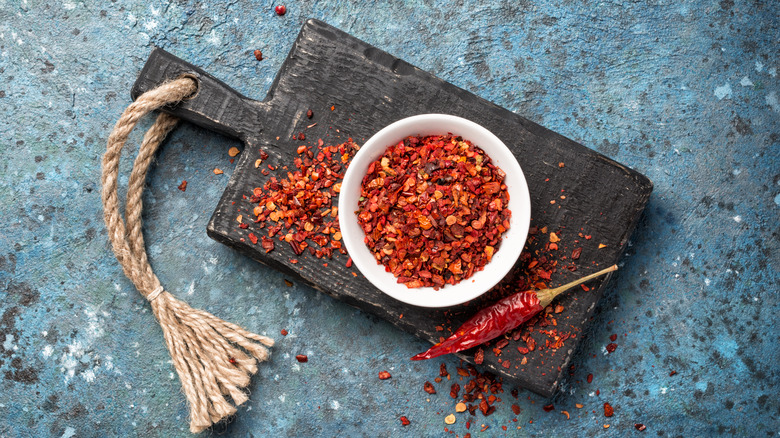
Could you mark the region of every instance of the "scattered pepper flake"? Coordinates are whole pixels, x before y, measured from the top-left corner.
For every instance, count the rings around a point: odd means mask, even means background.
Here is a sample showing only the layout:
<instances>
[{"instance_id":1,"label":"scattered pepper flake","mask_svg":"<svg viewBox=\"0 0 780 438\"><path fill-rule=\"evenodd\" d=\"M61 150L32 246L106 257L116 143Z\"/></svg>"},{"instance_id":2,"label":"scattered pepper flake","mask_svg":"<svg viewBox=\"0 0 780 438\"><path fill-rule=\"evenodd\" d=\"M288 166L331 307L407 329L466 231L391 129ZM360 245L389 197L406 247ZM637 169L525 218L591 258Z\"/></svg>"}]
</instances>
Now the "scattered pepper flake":
<instances>
[{"instance_id":1,"label":"scattered pepper flake","mask_svg":"<svg viewBox=\"0 0 780 438\"><path fill-rule=\"evenodd\" d=\"M474 363L478 365L482 364L484 360L484 350L480 347L475 354L474 357Z\"/></svg>"},{"instance_id":2,"label":"scattered pepper flake","mask_svg":"<svg viewBox=\"0 0 780 438\"><path fill-rule=\"evenodd\" d=\"M286 6L282 5L279 5L275 7L275 13L279 16L283 16L286 14L287 10L286 11Z\"/></svg>"},{"instance_id":3,"label":"scattered pepper flake","mask_svg":"<svg viewBox=\"0 0 780 438\"><path fill-rule=\"evenodd\" d=\"M516 415L519 415L521 412L521 408L516 404L512 404L511 407L512 412Z\"/></svg>"},{"instance_id":4,"label":"scattered pepper flake","mask_svg":"<svg viewBox=\"0 0 780 438\"><path fill-rule=\"evenodd\" d=\"M559 242L561 240L557 235L556 233L552 232L551 232L549 236L549 238L550 242L555 243Z\"/></svg>"},{"instance_id":5,"label":"scattered pepper flake","mask_svg":"<svg viewBox=\"0 0 780 438\"><path fill-rule=\"evenodd\" d=\"M558 165L559 168L563 168L565 167L565 163L563 162L559 162Z\"/></svg>"},{"instance_id":6,"label":"scattered pepper flake","mask_svg":"<svg viewBox=\"0 0 780 438\"><path fill-rule=\"evenodd\" d=\"M257 61L262 61L263 59L263 55L261 50L258 49L253 51L254 56Z\"/></svg>"},{"instance_id":7,"label":"scattered pepper flake","mask_svg":"<svg viewBox=\"0 0 780 438\"><path fill-rule=\"evenodd\" d=\"M186 180L182 180L181 184L178 187L179 190L183 192L185 192L187 187L187 182Z\"/></svg>"},{"instance_id":8,"label":"scattered pepper flake","mask_svg":"<svg viewBox=\"0 0 780 438\"><path fill-rule=\"evenodd\" d=\"M638 431L643 431L647 428L646 427L644 424L640 423L635 423L634 426Z\"/></svg>"},{"instance_id":9,"label":"scattered pepper flake","mask_svg":"<svg viewBox=\"0 0 780 438\"><path fill-rule=\"evenodd\" d=\"M570 415L568 411L562 410L561 413L565 415L568 421L570 419Z\"/></svg>"},{"instance_id":10,"label":"scattered pepper flake","mask_svg":"<svg viewBox=\"0 0 780 438\"><path fill-rule=\"evenodd\" d=\"M616 341L617 337L617 334L611 334L609 338L612 342Z\"/></svg>"},{"instance_id":11,"label":"scattered pepper flake","mask_svg":"<svg viewBox=\"0 0 780 438\"><path fill-rule=\"evenodd\" d=\"M550 411L554 410L554 405L552 404L547 405L543 406L543 410L546 412L550 412Z\"/></svg>"},{"instance_id":12,"label":"scattered pepper flake","mask_svg":"<svg viewBox=\"0 0 780 438\"><path fill-rule=\"evenodd\" d=\"M296 355L296 360L300 363L304 363L308 362L308 358L306 355L300 354L298 355Z\"/></svg>"},{"instance_id":13,"label":"scattered pepper flake","mask_svg":"<svg viewBox=\"0 0 780 438\"><path fill-rule=\"evenodd\" d=\"M217 175L223 174L223 171L221 169L217 168L216 167L213 171L214 174Z\"/></svg>"},{"instance_id":14,"label":"scattered pepper flake","mask_svg":"<svg viewBox=\"0 0 780 438\"><path fill-rule=\"evenodd\" d=\"M253 244L257 244L258 240L258 238L254 233L250 232L248 235L248 237Z\"/></svg>"},{"instance_id":15,"label":"scattered pepper flake","mask_svg":"<svg viewBox=\"0 0 780 438\"><path fill-rule=\"evenodd\" d=\"M582 248L581 247L577 247L579 248L575 248L572 252L571 257L572 260L576 260L580 258L582 252Z\"/></svg>"},{"instance_id":16,"label":"scattered pepper flake","mask_svg":"<svg viewBox=\"0 0 780 438\"><path fill-rule=\"evenodd\" d=\"M308 109L306 115L307 118L310 119L313 117L313 111L310 109Z\"/></svg>"},{"instance_id":17,"label":"scattered pepper flake","mask_svg":"<svg viewBox=\"0 0 780 438\"><path fill-rule=\"evenodd\" d=\"M604 408L604 413L605 417L612 417L614 413L614 409L613 408L609 403L605 402L603 406Z\"/></svg>"},{"instance_id":18,"label":"scattered pepper flake","mask_svg":"<svg viewBox=\"0 0 780 438\"><path fill-rule=\"evenodd\" d=\"M427 380L424 384L424 391L428 393L429 394L436 394L436 391L433 385L433 384L428 381Z\"/></svg>"},{"instance_id":19,"label":"scattered pepper flake","mask_svg":"<svg viewBox=\"0 0 780 438\"><path fill-rule=\"evenodd\" d=\"M587 377L587 382L590 383L592 382L593 378L593 374L588 374Z\"/></svg>"},{"instance_id":20,"label":"scattered pepper flake","mask_svg":"<svg viewBox=\"0 0 780 438\"><path fill-rule=\"evenodd\" d=\"M380 371L378 374L378 378L381 380L386 380L391 378L391 374L387 371Z\"/></svg>"},{"instance_id":21,"label":"scattered pepper flake","mask_svg":"<svg viewBox=\"0 0 780 438\"><path fill-rule=\"evenodd\" d=\"M611 343L606 346L606 351L607 349L608 353L612 353L616 350L617 346L617 344L613 343Z\"/></svg>"},{"instance_id":22,"label":"scattered pepper flake","mask_svg":"<svg viewBox=\"0 0 780 438\"><path fill-rule=\"evenodd\" d=\"M410 425L410 420L405 416L401 416L400 419L402 426L406 426Z\"/></svg>"},{"instance_id":23,"label":"scattered pepper flake","mask_svg":"<svg viewBox=\"0 0 780 438\"><path fill-rule=\"evenodd\" d=\"M674 370L672 370L669 374L670 378L671 377L677 374L678 373Z\"/></svg>"},{"instance_id":24,"label":"scattered pepper flake","mask_svg":"<svg viewBox=\"0 0 780 438\"><path fill-rule=\"evenodd\" d=\"M579 409L583 408L585 406L582 404L577 403L576 405L575 403L575 407Z\"/></svg>"},{"instance_id":25,"label":"scattered pepper flake","mask_svg":"<svg viewBox=\"0 0 780 438\"><path fill-rule=\"evenodd\" d=\"M600 243L598 246L598 249L601 249L607 247L607 245L605 244Z\"/></svg>"},{"instance_id":26,"label":"scattered pepper flake","mask_svg":"<svg viewBox=\"0 0 780 438\"><path fill-rule=\"evenodd\" d=\"M238 155L240 152L240 150L236 147L231 147L228 152L228 154L230 157L234 157Z\"/></svg>"},{"instance_id":27,"label":"scattered pepper flake","mask_svg":"<svg viewBox=\"0 0 780 438\"><path fill-rule=\"evenodd\" d=\"M281 332L280 332L282 336L286 336L288 333L289 332L285 329L282 329Z\"/></svg>"}]
</instances>

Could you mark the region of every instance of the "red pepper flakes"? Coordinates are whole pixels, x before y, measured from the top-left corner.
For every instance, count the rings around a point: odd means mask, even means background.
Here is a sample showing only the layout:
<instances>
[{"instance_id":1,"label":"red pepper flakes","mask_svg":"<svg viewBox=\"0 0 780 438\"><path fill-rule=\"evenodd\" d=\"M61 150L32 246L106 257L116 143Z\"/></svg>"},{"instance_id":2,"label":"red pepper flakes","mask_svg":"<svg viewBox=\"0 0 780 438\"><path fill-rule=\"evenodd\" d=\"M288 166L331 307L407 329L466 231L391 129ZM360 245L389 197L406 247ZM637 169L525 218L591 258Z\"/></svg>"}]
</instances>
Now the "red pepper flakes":
<instances>
[{"instance_id":1,"label":"red pepper flakes","mask_svg":"<svg viewBox=\"0 0 780 438\"><path fill-rule=\"evenodd\" d=\"M180 191L185 192L187 187L187 182L186 180L182 180L181 184L177 187Z\"/></svg>"},{"instance_id":2,"label":"red pepper flakes","mask_svg":"<svg viewBox=\"0 0 780 438\"><path fill-rule=\"evenodd\" d=\"M635 423L634 426L638 431L643 431L647 428L646 427L644 424L640 423Z\"/></svg>"},{"instance_id":3,"label":"red pepper flakes","mask_svg":"<svg viewBox=\"0 0 780 438\"><path fill-rule=\"evenodd\" d=\"M457 383L455 383L451 385L450 395L453 399L457 399L461 388L459 384Z\"/></svg>"},{"instance_id":4,"label":"red pepper flakes","mask_svg":"<svg viewBox=\"0 0 780 438\"><path fill-rule=\"evenodd\" d=\"M672 370L669 374L670 378L671 377L677 374L678 373L674 370Z\"/></svg>"},{"instance_id":5,"label":"red pepper flakes","mask_svg":"<svg viewBox=\"0 0 780 438\"><path fill-rule=\"evenodd\" d=\"M250 232L248 235L248 237L253 244L257 244L258 240L258 238L255 234Z\"/></svg>"},{"instance_id":6,"label":"red pepper flakes","mask_svg":"<svg viewBox=\"0 0 780 438\"><path fill-rule=\"evenodd\" d=\"M436 394L436 391L433 385L433 384L428 381L427 380L424 384L424 391L428 393L429 394Z\"/></svg>"},{"instance_id":7,"label":"red pepper flakes","mask_svg":"<svg viewBox=\"0 0 780 438\"><path fill-rule=\"evenodd\" d=\"M516 404L512 404L511 407L512 411L515 415L519 415L521 412L521 408Z\"/></svg>"},{"instance_id":8,"label":"red pepper flakes","mask_svg":"<svg viewBox=\"0 0 780 438\"><path fill-rule=\"evenodd\" d=\"M463 368L457 367L456 366L457 373L459 376L468 377L470 374L468 370Z\"/></svg>"},{"instance_id":9,"label":"red pepper flakes","mask_svg":"<svg viewBox=\"0 0 780 438\"><path fill-rule=\"evenodd\" d=\"M349 162L359 146L350 139L346 142L338 145L326 145L320 139L316 148L309 148L304 145L297 148L298 156L294 160L295 170L288 170L285 177L271 176L262 187L255 188L249 200L255 205L253 213L260 228L267 228L268 240L263 239L263 246L267 253L274 249L272 238L276 237L286 242L297 257L306 251L318 258L331 257L334 252L347 253L341 241L341 234L338 222L338 210L333 201L340 191L343 174Z\"/></svg>"},{"instance_id":10,"label":"red pepper flakes","mask_svg":"<svg viewBox=\"0 0 780 438\"><path fill-rule=\"evenodd\" d=\"M443 363L441 363L440 366L439 376L442 377L448 377L448 379L450 375L446 368L446 365Z\"/></svg>"},{"instance_id":11,"label":"red pepper flakes","mask_svg":"<svg viewBox=\"0 0 780 438\"><path fill-rule=\"evenodd\" d=\"M605 417L612 417L614 413L614 409L613 408L610 404L605 402L603 406L604 408L604 413Z\"/></svg>"},{"instance_id":12,"label":"red pepper flakes","mask_svg":"<svg viewBox=\"0 0 780 438\"><path fill-rule=\"evenodd\" d=\"M236 359L233 357L229 357L229 362L234 365L236 365L238 363Z\"/></svg>"},{"instance_id":13,"label":"red pepper flakes","mask_svg":"<svg viewBox=\"0 0 780 438\"><path fill-rule=\"evenodd\" d=\"M380 371L378 374L378 378L381 380L386 380L391 378L391 374L387 371Z\"/></svg>"},{"instance_id":14,"label":"red pepper flakes","mask_svg":"<svg viewBox=\"0 0 780 438\"><path fill-rule=\"evenodd\" d=\"M617 337L617 334L611 334L609 338L612 342L616 341Z\"/></svg>"},{"instance_id":15,"label":"red pepper flakes","mask_svg":"<svg viewBox=\"0 0 780 438\"><path fill-rule=\"evenodd\" d=\"M275 7L275 12L277 15L282 16L286 14L286 7L283 5L279 5Z\"/></svg>"},{"instance_id":16,"label":"red pepper flakes","mask_svg":"<svg viewBox=\"0 0 780 438\"><path fill-rule=\"evenodd\" d=\"M306 116L309 120L310 119L313 117L313 112L310 108L309 110L307 110Z\"/></svg>"},{"instance_id":17,"label":"red pepper flakes","mask_svg":"<svg viewBox=\"0 0 780 438\"><path fill-rule=\"evenodd\" d=\"M475 354L474 357L474 363L478 365L482 364L484 360L484 350L480 347Z\"/></svg>"},{"instance_id":18,"label":"red pepper flakes","mask_svg":"<svg viewBox=\"0 0 780 438\"><path fill-rule=\"evenodd\" d=\"M288 333L289 332L285 329L282 329L281 332L280 332L282 336L286 336Z\"/></svg>"},{"instance_id":19,"label":"red pepper flakes","mask_svg":"<svg viewBox=\"0 0 780 438\"><path fill-rule=\"evenodd\" d=\"M296 360L300 363L304 363L308 362L308 358L306 355L302 355L302 354L300 355L296 355Z\"/></svg>"},{"instance_id":20,"label":"red pepper flakes","mask_svg":"<svg viewBox=\"0 0 780 438\"><path fill-rule=\"evenodd\" d=\"M580 258L582 252L582 248L581 247L577 247L579 248L575 248L572 252L571 257L572 260L576 260Z\"/></svg>"},{"instance_id":21,"label":"red pepper flakes","mask_svg":"<svg viewBox=\"0 0 780 438\"><path fill-rule=\"evenodd\" d=\"M606 351L607 349L608 353L612 353L616 350L617 346L617 344L613 343L611 343L606 346Z\"/></svg>"},{"instance_id":22,"label":"red pepper flakes","mask_svg":"<svg viewBox=\"0 0 780 438\"><path fill-rule=\"evenodd\" d=\"M248 229L249 225L246 223L241 223L240 225L239 223L239 228L242 229Z\"/></svg>"},{"instance_id":23,"label":"red pepper flakes","mask_svg":"<svg viewBox=\"0 0 780 438\"><path fill-rule=\"evenodd\" d=\"M587 378L587 382L590 383L592 382L593 378L593 374L588 374Z\"/></svg>"},{"instance_id":24,"label":"red pepper flakes","mask_svg":"<svg viewBox=\"0 0 780 438\"><path fill-rule=\"evenodd\" d=\"M546 412L550 412L550 411L554 410L554 405L552 404L547 405L543 406L543 410Z\"/></svg>"},{"instance_id":25,"label":"red pepper flakes","mask_svg":"<svg viewBox=\"0 0 780 438\"><path fill-rule=\"evenodd\" d=\"M509 227L510 212L507 207L509 199L502 170L496 167L482 150L460 137L448 136L427 136L423 137L408 137L397 144L389 146L382 157L370 164L362 182L360 200L357 211L359 223L366 235L365 242L377 260L403 284L410 288L427 286L438 289L446 284L455 284L484 268L500 245L502 235Z\"/></svg>"},{"instance_id":26,"label":"red pepper flakes","mask_svg":"<svg viewBox=\"0 0 780 438\"><path fill-rule=\"evenodd\" d=\"M257 61L261 61L263 60L263 56L262 51L258 49L259 50L254 50L254 52L253 53Z\"/></svg>"},{"instance_id":27,"label":"red pepper flakes","mask_svg":"<svg viewBox=\"0 0 780 438\"><path fill-rule=\"evenodd\" d=\"M406 426L410 425L410 420L405 416L401 416L400 419L402 426Z\"/></svg>"}]
</instances>

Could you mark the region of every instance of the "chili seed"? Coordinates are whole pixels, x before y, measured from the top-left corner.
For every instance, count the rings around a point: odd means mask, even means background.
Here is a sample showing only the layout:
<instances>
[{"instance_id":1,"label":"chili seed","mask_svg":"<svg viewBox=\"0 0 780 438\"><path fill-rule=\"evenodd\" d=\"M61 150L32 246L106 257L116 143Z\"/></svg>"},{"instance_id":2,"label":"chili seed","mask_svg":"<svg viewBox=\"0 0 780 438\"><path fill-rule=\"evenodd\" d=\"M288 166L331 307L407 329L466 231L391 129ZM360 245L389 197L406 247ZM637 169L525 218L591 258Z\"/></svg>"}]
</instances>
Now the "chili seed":
<instances>
[{"instance_id":1,"label":"chili seed","mask_svg":"<svg viewBox=\"0 0 780 438\"><path fill-rule=\"evenodd\" d=\"M467 408L465 403L461 402L460 402L456 404L455 409L456 412L459 413L465 412Z\"/></svg>"},{"instance_id":2,"label":"chili seed","mask_svg":"<svg viewBox=\"0 0 780 438\"><path fill-rule=\"evenodd\" d=\"M454 414L449 414L451 415L446 416L444 420L445 423L449 425L451 425L455 423L456 422L456 418Z\"/></svg>"}]
</instances>

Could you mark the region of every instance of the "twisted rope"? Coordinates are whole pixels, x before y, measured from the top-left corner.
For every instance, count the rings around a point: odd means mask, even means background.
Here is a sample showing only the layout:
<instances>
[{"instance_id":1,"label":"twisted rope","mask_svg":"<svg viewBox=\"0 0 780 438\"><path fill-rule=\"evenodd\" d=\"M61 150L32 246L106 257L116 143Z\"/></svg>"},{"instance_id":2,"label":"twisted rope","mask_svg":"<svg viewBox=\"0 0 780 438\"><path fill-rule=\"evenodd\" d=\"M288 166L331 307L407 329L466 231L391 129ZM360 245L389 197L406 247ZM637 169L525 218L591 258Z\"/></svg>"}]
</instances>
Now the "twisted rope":
<instances>
[{"instance_id":1,"label":"twisted rope","mask_svg":"<svg viewBox=\"0 0 780 438\"><path fill-rule=\"evenodd\" d=\"M257 371L257 361L266 361L270 355L267 348L274 344L273 339L249 332L234 324L222 320L204 311L194 309L164 290L148 262L142 231L142 194L148 169L156 151L165 137L179 120L165 113L160 114L153 125L145 134L129 179L125 211L127 223L123 221L119 208L117 183L121 151L130 133L143 116L165 105L182 101L197 90L197 84L193 79L184 77L164 84L143 94L123 112L110 135L102 162L102 199L106 225L114 253L124 272L138 290L150 303L155 316L161 325L166 343L190 407L190 432L198 433L237 411L236 407L249 399L242 389L249 384L251 375Z\"/></svg>"}]
</instances>

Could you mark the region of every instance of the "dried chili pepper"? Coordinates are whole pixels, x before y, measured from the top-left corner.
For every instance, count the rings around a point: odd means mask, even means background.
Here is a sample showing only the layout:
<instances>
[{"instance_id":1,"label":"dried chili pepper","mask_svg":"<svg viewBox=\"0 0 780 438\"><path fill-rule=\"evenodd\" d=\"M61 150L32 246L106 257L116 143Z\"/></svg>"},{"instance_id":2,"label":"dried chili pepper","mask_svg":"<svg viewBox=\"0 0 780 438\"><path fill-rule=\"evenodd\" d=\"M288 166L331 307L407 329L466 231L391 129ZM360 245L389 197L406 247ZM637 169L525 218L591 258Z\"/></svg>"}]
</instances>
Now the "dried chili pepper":
<instances>
[{"instance_id":1,"label":"dried chili pepper","mask_svg":"<svg viewBox=\"0 0 780 438\"><path fill-rule=\"evenodd\" d=\"M411 360L421 360L434 358L446 354L459 352L476 346L493 339L515 328L541 311L558 295L570 288L605 274L616 270L618 266L614 265L603 270L557 288L520 292L502 299L490 306L481 310L457 329L449 338L436 344L428 350L411 358Z\"/></svg>"}]
</instances>

